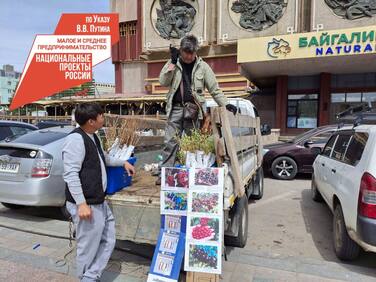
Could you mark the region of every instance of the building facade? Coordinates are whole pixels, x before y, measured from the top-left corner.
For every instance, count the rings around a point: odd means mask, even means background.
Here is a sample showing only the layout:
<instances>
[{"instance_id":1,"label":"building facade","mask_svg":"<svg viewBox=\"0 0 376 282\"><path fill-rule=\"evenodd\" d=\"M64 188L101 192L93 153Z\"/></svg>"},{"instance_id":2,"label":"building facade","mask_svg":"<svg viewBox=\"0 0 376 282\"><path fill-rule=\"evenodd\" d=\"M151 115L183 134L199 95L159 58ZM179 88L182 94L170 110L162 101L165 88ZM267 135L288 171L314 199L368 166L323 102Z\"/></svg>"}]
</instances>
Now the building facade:
<instances>
[{"instance_id":1,"label":"building facade","mask_svg":"<svg viewBox=\"0 0 376 282\"><path fill-rule=\"evenodd\" d=\"M113 49L113 62L115 66L116 93L142 93L152 96L165 95L166 89L160 86L157 79L163 65L169 57L168 48L170 44L177 45L185 34L195 34L199 39L201 46L199 53L212 67L223 90L228 96L240 96L245 94L244 89L253 83L261 90L249 97L259 110L262 122L281 129L282 134L296 134L307 129L336 122L336 114L350 106L362 103L376 103L375 45L376 15L376 0L365 1L303 0L110 0L112 11L119 13L120 25L120 41Z\"/></svg>"},{"instance_id":2,"label":"building facade","mask_svg":"<svg viewBox=\"0 0 376 282\"><path fill-rule=\"evenodd\" d=\"M14 93L18 82L20 78L21 74L21 73L15 71L13 66L11 65L3 65L3 67L0 71L0 105L8 105L10 104L10 100Z\"/></svg>"}]
</instances>

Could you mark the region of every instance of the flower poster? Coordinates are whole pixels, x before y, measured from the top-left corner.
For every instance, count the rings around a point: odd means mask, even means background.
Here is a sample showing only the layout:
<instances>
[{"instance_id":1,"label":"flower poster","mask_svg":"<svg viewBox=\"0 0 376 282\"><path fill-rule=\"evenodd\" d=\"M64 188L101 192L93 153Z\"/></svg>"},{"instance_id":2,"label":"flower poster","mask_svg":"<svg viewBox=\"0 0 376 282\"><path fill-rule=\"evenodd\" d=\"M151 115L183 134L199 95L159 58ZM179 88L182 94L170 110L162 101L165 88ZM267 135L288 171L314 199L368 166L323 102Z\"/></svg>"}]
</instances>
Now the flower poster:
<instances>
[{"instance_id":1,"label":"flower poster","mask_svg":"<svg viewBox=\"0 0 376 282\"><path fill-rule=\"evenodd\" d=\"M191 204L189 206L189 212L194 213L198 213L204 215L219 215L221 211L223 205L219 198L221 198L220 193L214 192L206 192L194 191L190 191L190 200Z\"/></svg>"},{"instance_id":2,"label":"flower poster","mask_svg":"<svg viewBox=\"0 0 376 282\"><path fill-rule=\"evenodd\" d=\"M160 205L161 209L161 214L182 215L186 215L187 209L187 193L185 192L169 191L161 191Z\"/></svg>"},{"instance_id":3,"label":"flower poster","mask_svg":"<svg viewBox=\"0 0 376 282\"><path fill-rule=\"evenodd\" d=\"M221 246L216 245L194 244L186 244L189 246L186 250L186 256L187 266L185 266L185 270L200 272L214 273L221 274Z\"/></svg>"},{"instance_id":4,"label":"flower poster","mask_svg":"<svg viewBox=\"0 0 376 282\"><path fill-rule=\"evenodd\" d=\"M188 169L180 168L168 168L162 167L161 176L161 190L177 190L181 189L184 190L188 190L189 184L189 173Z\"/></svg>"},{"instance_id":5,"label":"flower poster","mask_svg":"<svg viewBox=\"0 0 376 282\"><path fill-rule=\"evenodd\" d=\"M185 249L185 256L184 269L187 271L201 272L221 274L222 268L222 260L223 226L223 198L224 172L224 168L210 168L198 169L190 170L190 185L188 193L187 230Z\"/></svg>"},{"instance_id":6,"label":"flower poster","mask_svg":"<svg viewBox=\"0 0 376 282\"><path fill-rule=\"evenodd\" d=\"M196 168L191 170L189 179L190 183L189 188L193 187L196 189L202 188L203 189L213 190L217 189L221 187L223 188L224 182L224 169L222 168L212 167L210 168Z\"/></svg>"},{"instance_id":7,"label":"flower poster","mask_svg":"<svg viewBox=\"0 0 376 282\"><path fill-rule=\"evenodd\" d=\"M197 241L206 242L219 242L221 233L222 226L220 226L220 221L218 217L208 218L210 217L191 217L189 222L187 234L189 238Z\"/></svg>"}]
</instances>

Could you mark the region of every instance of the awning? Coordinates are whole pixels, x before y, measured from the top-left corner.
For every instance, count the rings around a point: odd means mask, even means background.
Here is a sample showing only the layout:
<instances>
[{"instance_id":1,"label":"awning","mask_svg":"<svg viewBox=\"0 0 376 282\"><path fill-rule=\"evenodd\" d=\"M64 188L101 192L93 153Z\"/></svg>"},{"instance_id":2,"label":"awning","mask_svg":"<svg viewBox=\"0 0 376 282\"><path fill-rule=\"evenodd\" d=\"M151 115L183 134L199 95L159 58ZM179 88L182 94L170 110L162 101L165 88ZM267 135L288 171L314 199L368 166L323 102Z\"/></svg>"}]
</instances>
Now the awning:
<instances>
[{"instance_id":1,"label":"awning","mask_svg":"<svg viewBox=\"0 0 376 282\"><path fill-rule=\"evenodd\" d=\"M142 95L132 95L116 94L111 96L99 97L92 96L82 97L74 97L50 100L44 100L33 103L34 105L49 106L58 106L88 102L92 102L112 104L139 102L137 103L150 102L166 102L166 95L149 95L145 94L141 96ZM249 96L249 93L244 92L242 93L226 93L226 97L241 97L245 98ZM207 94L208 98L211 96Z\"/></svg>"}]
</instances>

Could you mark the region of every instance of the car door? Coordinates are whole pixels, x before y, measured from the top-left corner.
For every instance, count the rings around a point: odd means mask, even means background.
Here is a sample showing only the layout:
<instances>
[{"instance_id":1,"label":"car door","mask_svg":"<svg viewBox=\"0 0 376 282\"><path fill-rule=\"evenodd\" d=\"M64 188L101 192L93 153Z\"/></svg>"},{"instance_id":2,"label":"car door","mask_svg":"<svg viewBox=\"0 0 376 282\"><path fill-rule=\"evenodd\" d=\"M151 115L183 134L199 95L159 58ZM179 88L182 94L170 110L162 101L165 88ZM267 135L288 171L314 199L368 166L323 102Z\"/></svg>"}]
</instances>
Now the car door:
<instances>
[{"instance_id":1,"label":"car door","mask_svg":"<svg viewBox=\"0 0 376 282\"><path fill-rule=\"evenodd\" d=\"M328 175L327 166L331 156L333 148L336 142L338 135L336 134L329 139L322 152L317 158L314 163L314 176L316 185L323 197L326 199L327 191L329 187L328 186Z\"/></svg>"},{"instance_id":2,"label":"car door","mask_svg":"<svg viewBox=\"0 0 376 282\"><path fill-rule=\"evenodd\" d=\"M364 160L363 154L368 138L368 132L354 132L351 137L345 153L342 159L343 163L343 166L339 172L338 177L343 180L341 185L336 184L336 192L340 199L342 206L346 225L356 231L357 225L357 220L358 198L361 179L366 168L366 163Z\"/></svg>"},{"instance_id":3,"label":"car door","mask_svg":"<svg viewBox=\"0 0 376 282\"><path fill-rule=\"evenodd\" d=\"M326 198L332 207L333 194L337 194L338 188L344 184L343 171L342 172L344 165L343 161L343 157L345 153L349 143L351 136L351 132L344 131L339 133L334 147L330 158L327 160L326 165L327 187L328 187L327 191Z\"/></svg>"},{"instance_id":4,"label":"car door","mask_svg":"<svg viewBox=\"0 0 376 282\"><path fill-rule=\"evenodd\" d=\"M317 155L312 152L311 148L314 147L320 147L322 150L329 139L332 135L334 131L333 129L330 130L326 131L317 133L304 140L299 144L301 148L300 152L301 156L301 161L300 165L302 172L311 173L312 171L312 165L317 156Z\"/></svg>"}]
</instances>

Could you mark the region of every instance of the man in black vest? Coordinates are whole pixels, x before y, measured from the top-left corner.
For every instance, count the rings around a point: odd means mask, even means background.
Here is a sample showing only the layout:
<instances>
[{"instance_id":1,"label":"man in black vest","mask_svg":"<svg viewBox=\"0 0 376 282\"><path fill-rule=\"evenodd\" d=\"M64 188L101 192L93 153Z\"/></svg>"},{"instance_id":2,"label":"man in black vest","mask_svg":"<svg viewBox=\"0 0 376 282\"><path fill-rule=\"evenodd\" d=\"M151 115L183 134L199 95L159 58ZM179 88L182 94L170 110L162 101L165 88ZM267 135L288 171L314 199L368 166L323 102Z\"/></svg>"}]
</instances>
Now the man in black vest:
<instances>
[{"instance_id":1,"label":"man in black vest","mask_svg":"<svg viewBox=\"0 0 376 282\"><path fill-rule=\"evenodd\" d=\"M133 175L135 171L133 166L127 162L112 158L103 151L99 140L95 133L98 130L103 127L104 121L103 110L98 104L90 103L85 103L77 106L75 110L75 120L81 126L74 130L67 136L62 153L63 154L64 170L63 178L67 185L66 192L67 204L67 208L71 216L76 228L77 254L76 262L77 266L77 273L80 281L99 281L102 274L110 258L115 245L115 226L113 214L105 200L105 192L107 184L106 165L113 166L123 166L129 175Z\"/></svg>"}]
</instances>

